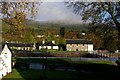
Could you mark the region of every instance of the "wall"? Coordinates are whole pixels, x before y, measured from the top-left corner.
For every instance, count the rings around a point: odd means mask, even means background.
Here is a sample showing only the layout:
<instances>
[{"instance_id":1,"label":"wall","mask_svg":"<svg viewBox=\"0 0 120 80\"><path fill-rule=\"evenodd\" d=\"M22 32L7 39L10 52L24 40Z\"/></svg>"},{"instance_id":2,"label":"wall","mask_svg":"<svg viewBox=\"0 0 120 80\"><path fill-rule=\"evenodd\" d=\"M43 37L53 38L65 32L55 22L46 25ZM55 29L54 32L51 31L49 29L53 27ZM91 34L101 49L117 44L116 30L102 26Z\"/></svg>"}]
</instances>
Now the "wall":
<instances>
[{"instance_id":1,"label":"wall","mask_svg":"<svg viewBox=\"0 0 120 80\"><path fill-rule=\"evenodd\" d=\"M6 75L8 74L6 73L10 73L12 71L11 62L12 53L11 52L7 46L8 45L5 45L2 52L0 56L1 56L1 60L0 63L2 70L0 72L0 78L1 78Z\"/></svg>"},{"instance_id":2,"label":"wall","mask_svg":"<svg viewBox=\"0 0 120 80\"><path fill-rule=\"evenodd\" d=\"M68 51L88 51L88 45L86 44L67 44L66 47Z\"/></svg>"}]
</instances>

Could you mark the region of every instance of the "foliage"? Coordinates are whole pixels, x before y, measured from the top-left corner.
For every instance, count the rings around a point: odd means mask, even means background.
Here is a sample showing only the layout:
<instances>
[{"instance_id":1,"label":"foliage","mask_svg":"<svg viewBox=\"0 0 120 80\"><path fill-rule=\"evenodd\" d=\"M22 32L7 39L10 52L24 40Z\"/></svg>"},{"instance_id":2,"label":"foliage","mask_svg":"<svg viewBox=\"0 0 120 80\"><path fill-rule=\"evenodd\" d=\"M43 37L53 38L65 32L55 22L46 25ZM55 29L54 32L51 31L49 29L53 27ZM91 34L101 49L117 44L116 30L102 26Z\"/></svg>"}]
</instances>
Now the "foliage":
<instances>
[{"instance_id":1,"label":"foliage","mask_svg":"<svg viewBox=\"0 0 120 80\"><path fill-rule=\"evenodd\" d=\"M35 16L37 12L35 11L37 11L37 7L35 7L39 4L36 2L7 2L3 1L1 2L0 3L0 14L1 14L3 15L2 20L5 24L6 23L9 28L8 31L6 31L3 35L3 36L7 36L7 41L21 41L22 37L23 39L25 29L24 24L25 19L27 14L29 14L33 17ZM14 36L14 39L9 38L11 37ZM4 40L6 40L5 37ZM10 34L12 35L9 35Z\"/></svg>"},{"instance_id":2,"label":"foliage","mask_svg":"<svg viewBox=\"0 0 120 80\"><path fill-rule=\"evenodd\" d=\"M65 27L61 27L60 29L60 33L61 37L64 37L65 31Z\"/></svg>"},{"instance_id":3,"label":"foliage","mask_svg":"<svg viewBox=\"0 0 120 80\"><path fill-rule=\"evenodd\" d=\"M7 24L4 22L3 21L2 28L3 32L2 35L3 41L11 41L22 42L26 42L30 43L35 42L34 33L33 28L30 26L25 26L23 31L20 31L16 28L11 27ZM14 39L13 37L14 35Z\"/></svg>"},{"instance_id":4,"label":"foliage","mask_svg":"<svg viewBox=\"0 0 120 80\"><path fill-rule=\"evenodd\" d=\"M77 39L78 31L77 31L69 30L71 31L67 31L64 36L64 38L69 39Z\"/></svg>"},{"instance_id":5,"label":"foliage","mask_svg":"<svg viewBox=\"0 0 120 80\"><path fill-rule=\"evenodd\" d=\"M84 37L84 38L88 40L92 40L94 45L94 48L97 49L105 49L110 51L114 51L118 49L120 47L116 46L118 45L118 32L116 28L109 25L106 25L98 24L93 27L89 28L89 33L88 31Z\"/></svg>"},{"instance_id":6,"label":"foliage","mask_svg":"<svg viewBox=\"0 0 120 80\"><path fill-rule=\"evenodd\" d=\"M119 19L120 17L120 2L83 2L75 1L71 2L70 1L66 2L68 7L72 7L73 8L73 12L77 14L80 14L81 15L83 20L85 21L87 20L91 22L92 22L92 24L102 23L105 22L103 23L109 22L113 22L116 26L118 29L119 31L120 27Z\"/></svg>"},{"instance_id":7,"label":"foliage","mask_svg":"<svg viewBox=\"0 0 120 80\"><path fill-rule=\"evenodd\" d=\"M109 43L105 43L107 46L104 47L109 50L111 49L112 50L116 50L117 48L118 45L119 47L120 43L117 41L120 41L120 1L116 2L118 1L110 2L85 2L73 1L69 0L67 3L66 1L67 7L71 7L73 8L73 12L76 14L80 14L82 16L82 20L84 21L88 21L90 24L90 26L95 26L101 23L103 27L104 26L111 26L108 28L103 30L107 30L105 32L109 31L109 28L112 27L116 27L118 31L118 39L117 39L112 36L106 37L106 42L107 42ZM109 46L108 45L109 44L112 43L114 43ZM116 44L116 40L117 42L117 47ZM112 38L112 40L109 39ZM113 45L114 47L111 46ZM99 27L101 27L100 25ZM97 34L99 34L98 32ZM110 34L111 36L111 33Z\"/></svg>"},{"instance_id":8,"label":"foliage","mask_svg":"<svg viewBox=\"0 0 120 80\"><path fill-rule=\"evenodd\" d=\"M26 33L23 38L23 42L32 43L36 42L33 35L29 33Z\"/></svg>"}]
</instances>

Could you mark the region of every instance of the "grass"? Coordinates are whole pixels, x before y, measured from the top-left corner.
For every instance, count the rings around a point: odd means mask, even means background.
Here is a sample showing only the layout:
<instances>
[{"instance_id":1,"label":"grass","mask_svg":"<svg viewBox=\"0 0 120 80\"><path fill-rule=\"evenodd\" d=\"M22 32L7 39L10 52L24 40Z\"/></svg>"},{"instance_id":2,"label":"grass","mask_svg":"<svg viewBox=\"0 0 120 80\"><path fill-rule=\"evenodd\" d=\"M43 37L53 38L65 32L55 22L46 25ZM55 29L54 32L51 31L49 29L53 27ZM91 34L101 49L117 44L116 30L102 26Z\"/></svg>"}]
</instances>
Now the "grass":
<instances>
[{"instance_id":1,"label":"grass","mask_svg":"<svg viewBox=\"0 0 120 80\"><path fill-rule=\"evenodd\" d=\"M17 72L17 68L16 70L15 68L11 70L13 71L2 79L4 80L6 78L8 79L15 78L13 79L18 78L22 78L22 77L18 71Z\"/></svg>"},{"instance_id":2,"label":"grass","mask_svg":"<svg viewBox=\"0 0 120 80\"><path fill-rule=\"evenodd\" d=\"M8 80L19 79L26 80L28 78L38 78L42 73L38 71L34 70L29 70L31 69L24 71L17 69L13 68L12 73L9 74L2 79L4 80Z\"/></svg>"},{"instance_id":3,"label":"grass","mask_svg":"<svg viewBox=\"0 0 120 80\"><path fill-rule=\"evenodd\" d=\"M48 78L52 80L52 79L57 80L57 79L60 80L75 80L73 79L77 78L77 72L67 71L47 71L46 73Z\"/></svg>"},{"instance_id":4,"label":"grass","mask_svg":"<svg viewBox=\"0 0 120 80\"><path fill-rule=\"evenodd\" d=\"M113 62L109 61L99 61L95 60L97 61L91 61L91 63L102 64L114 65L113 64Z\"/></svg>"},{"instance_id":5,"label":"grass","mask_svg":"<svg viewBox=\"0 0 120 80\"><path fill-rule=\"evenodd\" d=\"M16 79L25 80L29 80L27 79L31 80L34 79L32 80L37 79L35 80L39 79L42 79L43 77L43 71L41 70L39 70L27 69L26 72L24 72L14 68L12 72L13 73L11 73L3 78L3 80L12 80ZM74 80L77 76L76 77L77 72L65 71L56 71L49 70L45 71L45 73L48 79L51 80L57 80L58 79L59 80L64 79L65 80L69 79L70 80Z\"/></svg>"}]
</instances>

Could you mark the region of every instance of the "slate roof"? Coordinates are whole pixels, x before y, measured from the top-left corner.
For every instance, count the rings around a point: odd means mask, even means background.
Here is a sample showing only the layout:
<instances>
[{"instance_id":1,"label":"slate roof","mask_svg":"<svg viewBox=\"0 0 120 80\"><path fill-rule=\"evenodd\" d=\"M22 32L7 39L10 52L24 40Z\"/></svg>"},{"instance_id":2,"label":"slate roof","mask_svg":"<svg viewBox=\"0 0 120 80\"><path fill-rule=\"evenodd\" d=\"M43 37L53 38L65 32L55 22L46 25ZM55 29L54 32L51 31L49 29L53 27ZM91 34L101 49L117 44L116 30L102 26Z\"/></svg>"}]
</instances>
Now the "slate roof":
<instances>
[{"instance_id":1,"label":"slate roof","mask_svg":"<svg viewBox=\"0 0 120 80\"><path fill-rule=\"evenodd\" d=\"M4 46L1 42L0 45L0 52L2 52Z\"/></svg>"},{"instance_id":2,"label":"slate roof","mask_svg":"<svg viewBox=\"0 0 120 80\"><path fill-rule=\"evenodd\" d=\"M46 43L42 44L42 46L57 46L51 42L44 42Z\"/></svg>"},{"instance_id":3,"label":"slate roof","mask_svg":"<svg viewBox=\"0 0 120 80\"><path fill-rule=\"evenodd\" d=\"M0 43L0 55L1 53L2 52L4 47L6 43ZM8 45L7 45L9 50L11 51L12 54L12 51Z\"/></svg>"},{"instance_id":4,"label":"slate roof","mask_svg":"<svg viewBox=\"0 0 120 80\"><path fill-rule=\"evenodd\" d=\"M33 45L33 43L4 43L2 44L6 44L10 47L32 47Z\"/></svg>"},{"instance_id":5,"label":"slate roof","mask_svg":"<svg viewBox=\"0 0 120 80\"><path fill-rule=\"evenodd\" d=\"M84 39L80 40L82 39L76 40L68 39L70 40L66 40L66 44L93 44L93 42L92 41L82 40Z\"/></svg>"}]
</instances>

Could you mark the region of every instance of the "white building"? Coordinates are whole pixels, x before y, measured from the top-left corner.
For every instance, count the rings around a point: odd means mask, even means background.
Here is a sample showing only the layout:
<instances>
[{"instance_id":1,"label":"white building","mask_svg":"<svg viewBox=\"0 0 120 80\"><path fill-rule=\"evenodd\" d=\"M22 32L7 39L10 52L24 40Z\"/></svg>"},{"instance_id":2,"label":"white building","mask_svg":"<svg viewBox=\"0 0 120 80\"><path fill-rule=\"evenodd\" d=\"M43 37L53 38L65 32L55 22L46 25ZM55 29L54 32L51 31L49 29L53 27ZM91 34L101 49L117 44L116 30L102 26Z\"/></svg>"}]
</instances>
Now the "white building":
<instances>
[{"instance_id":1,"label":"white building","mask_svg":"<svg viewBox=\"0 0 120 80\"><path fill-rule=\"evenodd\" d=\"M11 59L12 55L12 54L7 45L5 43L5 45L3 49L0 54L0 80L5 76L12 71Z\"/></svg>"},{"instance_id":2,"label":"white building","mask_svg":"<svg viewBox=\"0 0 120 80\"><path fill-rule=\"evenodd\" d=\"M89 53L93 52L93 42L91 41L84 40L80 39L82 40L78 39L79 40L68 39L70 40L66 40L66 47L67 51L78 51L89 52Z\"/></svg>"},{"instance_id":3,"label":"white building","mask_svg":"<svg viewBox=\"0 0 120 80\"><path fill-rule=\"evenodd\" d=\"M47 42L43 41L42 45L39 46L39 50L42 49L46 49L46 48L50 50L52 49L53 50L58 50L59 49L58 45L55 44L55 41Z\"/></svg>"},{"instance_id":4,"label":"white building","mask_svg":"<svg viewBox=\"0 0 120 80\"><path fill-rule=\"evenodd\" d=\"M6 44L8 45L10 49L23 50L28 50L26 51L35 50L35 44L33 43L19 43L11 42L13 43L9 42ZM4 42L4 44L5 44L5 43Z\"/></svg>"}]
</instances>

